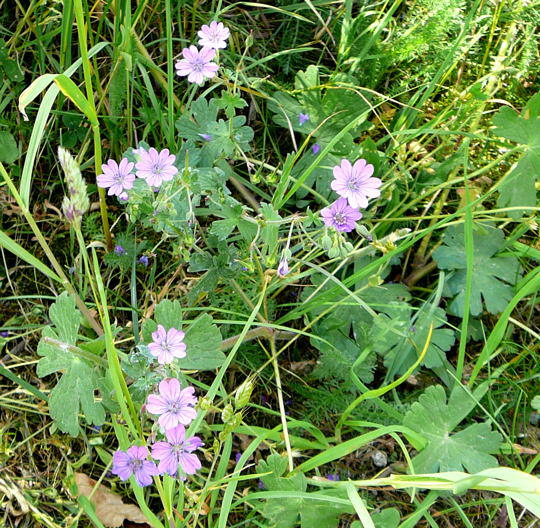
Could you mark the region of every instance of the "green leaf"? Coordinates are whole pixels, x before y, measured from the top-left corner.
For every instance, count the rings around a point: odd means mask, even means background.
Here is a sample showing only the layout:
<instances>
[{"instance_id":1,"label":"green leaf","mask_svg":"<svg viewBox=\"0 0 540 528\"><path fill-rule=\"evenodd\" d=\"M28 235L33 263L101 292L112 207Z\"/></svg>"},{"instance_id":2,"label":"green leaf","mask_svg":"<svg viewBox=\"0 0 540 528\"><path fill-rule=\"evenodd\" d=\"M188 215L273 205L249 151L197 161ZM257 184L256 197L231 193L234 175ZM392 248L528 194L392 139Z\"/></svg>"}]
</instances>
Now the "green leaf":
<instances>
[{"instance_id":1,"label":"green leaf","mask_svg":"<svg viewBox=\"0 0 540 528\"><path fill-rule=\"evenodd\" d=\"M7 163L9 164L14 162L20 155L18 147L16 142L12 134L6 131L0 131L0 162Z\"/></svg>"},{"instance_id":2,"label":"green leaf","mask_svg":"<svg viewBox=\"0 0 540 528\"><path fill-rule=\"evenodd\" d=\"M49 410L51 416L61 431L77 436L80 430L79 419L79 414L82 410L86 422L100 426L105 421L105 413L102 403L95 399L94 392L100 385L100 374L91 362L78 356L70 347L76 346L77 339L81 316L72 298L65 291L51 307L49 313L52 325L44 328L37 352L42 357L38 362L37 373L40 378L56 372L63 372L60 380L50 393L49 402ZM53 339L55 343L46 340L46 338Z\"/></svg>"},{"instance_id":3,"label":"green leaf","mask_svg":"<svg viewBox=\"0 0 540 528\"><path fill-rule=\"evenodd\" d=\"M218 327L214 324L211 316L207 314L203 314L196 319L188 328L184 341L187 346L187 356L178 361L179 366L183 369L192 370L212 370L220 367L225 360L225 355L221 350L221 345L222 337Z\"/></svg>"},{"instance_id":4,"label":"green leaf","mask_svg":"<svg viewBox=\"0 0 540 528\"><path fill-rule=\"evenodd\" d=\"M414 314L412 307L405 303L392 303L391 307L384 309L385 313L379 314L374 320L371 330L371 338L375 350L384 357L384 363L388 370L388 378L405 373L415 362L423 349L427 340L430 326L434 325L431 340L422 364L431 369L444 366L445 354L452 346L454 342L454 332L449 328L439 328L447 323L444 309L425 304Z\"/></svg>"},{"instance_id":5,"label":"green leaf","mask_svg":"<svg viewBox=\"0 0 540 528\"><path fill-rule=\"evenodd\" d=\"M235 110L243 108L247 106L247 102L236 94L233 94L225 90L221 91L221 97L216 101L217 107L225 110L225 113L229 119L230 118L234 117L236 112Z\"/></svg>"},{"instance_id":6,"label":"green leaf","mask_svg":"<svg viewBox=\"0 0 540 528\"><path fill-rule=\"evenodd\" d=\"M401 519L399 512L396 508L388 508L376 513L371 514L371 518L376 528L398 528ZM360 521L354 521L351 526L351 528L365 528Z\"/></svg>"},{"instance_id":7,"label":"green leaf","mask_svg":"<svg viewBox=\"0 0 540 528\"><path fill-rule=\"evenodd\" d=\"M504 234L502 230L485 225L475 224L473 234L473 243L474 249L470 306L471 315L476 316L480 314L484 305L489 312L494 314L502 312L513 297L514 287L520 276L521 268L517 259L513 257L493 257L504 245ZM433 252L433 257L440 269L455 270L446 280L443 295L452 298L449 308L449 312L462 317L464 312L466 273L466 254L463 225L456 225L446 229L444 234L443 245Z\"/></svg>"},{"instance_id":8,"label":"green leaf","mask_svg":"<svg viewBox=\"0 0 540 528\"><path fill-rule=\"evenodd\" d=\"M498 465L497 459L491 455L497 453L503 439L499 433L492 431L488 423L475 423L458 432L453 431L468 415L475 406L474 400L461 385L457 385L452 392L447 404L445 390L441 385L428 387L405 415L403 425L421 434L427 441L427 445L413 460L415 473L429 473L464 470L473 473Z\"/></svg>"},{"instance_id":9,"label":"green leaf","mask_svg":"<svg viewBox=\"0 0 540 528\"><path fill-rule=\"evenodd\" d=\"M218 98L207 101L205 97L201 97L192 103L190 112L184 113L176 123L180 137L197 142L202 144L201 152L202 166L212 166L217 158L227 157L233 154L237 145L244 151L250 151L250 142L254 136L253 130L249 126L245 126L246 117L242 116L236 116L225 121L217 118L220 104ZM210 140L204 139L206 135L210 136Z\"/></svg>"},{"instance_id":10,"label":"green leaf","mask_svg":"<svg viewBox=\"0 0 540 528\"><path fill-rule=\"evenodd\" d=\"M219 240L223 241L237 228L242 235L247 241L251 241L255 236L257 232L257 225L245 218L245 207L232 198L228 198L226 201L220 204L220 208L212 212L217 216L223 218L223 220L213 221L210 233L216 236Z\"/></svg>"},{"instance_id":11,"label":"green leaf","mask_svg":"<svg viewBox=\"0 0 540 528\"><path fill-rule=\"evenodd\" d=\"M356 342L345 335L338 329L329 330L324 332L321 327L317 327L317 334L323 336L326 341L322 341L317 339L312 339L311 343L319 350L320 354L318 365L313 372L313 376L319 379L336 379L342 382L341 389L352 392L356 392L356 387L352 381L351 376L351 370L355 362L365 349L365 344L363 345L361 340ZM369 354L361 364L355 368L355 374L365 383L370 383L373 379L373 371L375 364L375 354Z\"/></svg>"},{"instance_id":12,"label":"green leaf","mask_svg":"<svg viewBox=\"0 0 540 528\"><path fill-rule=\"evenodd\" d=\"M297 473L289 477L283 477L287 467L287 460L276 453L268 457L267 461L260 461L257 467L257 473L272 473L260 478L268 491L290 492L290 496L286 498L269 498L261 512L272 524L273 528L291 528L298 525L298 519L302 528L311 528L315 526L319 528L333 528L337 527L340 515L344 513L350 513L354 511L351 505L321 499L317 500L317 496L326 497L347 498L346 492L342 490L327 490L306 494L307 486L307 478L301 473Z\"/></svg>"},{"instance_id":13,"label":"green leaf","mask_svg":"<svg viewBox=\"0 0 540 528\"><path fill-rule=\"evenodd\" d=\"M503 207L517 207L521 206L532 207L536 205L536 193L535 182L540 179L540 93L536 93L529 101L522 112L521 116L507 106L500 109L493 119L493 123L496 127L493 133L525 147L525 153L501 186L499 192L498 206ZM524 210L508 211L509 216L516 219L528 212Z\"/></svg>"},{"instance_id":14,"label":"green leaf","mask_svg":"<svg viewBox=\"0 0 540 528\"><path fill-rule=\"evenodd\" d=\"M278 212L274 208L271 204L261 204L261 211L264 221L261 231L261 238L264 243L263 248L266 255L273 255L277 252L279 233L279 223L282 219Z\"/></svg>"},{"instance_id":15,"label":"green leaf","mask_svg":"<svg viewBox=\"0 0 540 528\"><path fill-rule=\"evenodd\" d=\"M188 296L189 302L194 302L200 294L214 290L220 281L227 280L236 276L236 275L241 266L236 262L237 252L233 246L229 246L224 242L219 242L216 244L217 254L213 255L209 252L194 253L190 258L188 271L198 273L196 272L207 271L198 281L196 285L190 290Z\"/></svg>"}]
</instances>

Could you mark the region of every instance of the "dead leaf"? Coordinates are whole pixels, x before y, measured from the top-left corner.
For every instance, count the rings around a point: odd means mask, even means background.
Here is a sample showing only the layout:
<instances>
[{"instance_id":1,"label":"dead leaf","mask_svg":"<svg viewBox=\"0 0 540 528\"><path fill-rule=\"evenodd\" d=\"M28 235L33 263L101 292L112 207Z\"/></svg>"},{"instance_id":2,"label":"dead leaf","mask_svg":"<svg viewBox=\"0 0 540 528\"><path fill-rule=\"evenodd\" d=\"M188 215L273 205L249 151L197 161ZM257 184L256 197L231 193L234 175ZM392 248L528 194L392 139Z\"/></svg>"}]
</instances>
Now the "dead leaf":
<instances>
[{"instance_id":1,"label":"dead leaf","mask_svg":"<svg viewBox=\"0 0 540 528\"><path fill-rule=\"evenodd\" d=\"M304 360L302 361L291 362L289 367L290 371L298 374L308 372L306 371L311 370L316 366L317 362L314 360Z\"/></svg>"},{"instance_id":2,"label":"dead leaf","mask_svg":"<svg viewBox=\"0 0 540 528\"><path fill-rule=\"evenodd\" d=\"M132 504L126 504L122 501L121 497L111 492L109 488L101 484L94 493L90 496L97 482L83 473L75 473L75 480L80 494L88 498L94 506L97 517L106 527L114 528L121 527L125 519L138 523L145 523L148 527L147 519L139 508Z\"/></svg>"}]
</instances>

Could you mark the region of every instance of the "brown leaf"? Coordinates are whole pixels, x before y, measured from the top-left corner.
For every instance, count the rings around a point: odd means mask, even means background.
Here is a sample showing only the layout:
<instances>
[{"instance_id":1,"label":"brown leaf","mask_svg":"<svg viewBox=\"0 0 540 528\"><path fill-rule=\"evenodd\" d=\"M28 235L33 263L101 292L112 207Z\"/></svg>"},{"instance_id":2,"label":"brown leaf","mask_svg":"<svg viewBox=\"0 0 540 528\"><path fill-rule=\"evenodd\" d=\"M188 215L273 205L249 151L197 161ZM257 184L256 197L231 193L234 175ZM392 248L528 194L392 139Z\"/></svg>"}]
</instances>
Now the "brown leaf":
<instances>
[{"instance_id":1,"label":"brown leaf","mask_svg":"<svg viewBox=\"0 0 540 528\"><path fill-rule=\"evenodd\" d=\"M122 526L125 519L138 523L145 523L148 527L147 519L139 508L132 504L126 504L122 501L121 497L111 492L109 488L101 484L90 498L90 496L97 482L83 473L75 473L75 480L80 494L88 498L94 506L97 517L106 527L116 528Z\"/></svg>"}]
</instances>

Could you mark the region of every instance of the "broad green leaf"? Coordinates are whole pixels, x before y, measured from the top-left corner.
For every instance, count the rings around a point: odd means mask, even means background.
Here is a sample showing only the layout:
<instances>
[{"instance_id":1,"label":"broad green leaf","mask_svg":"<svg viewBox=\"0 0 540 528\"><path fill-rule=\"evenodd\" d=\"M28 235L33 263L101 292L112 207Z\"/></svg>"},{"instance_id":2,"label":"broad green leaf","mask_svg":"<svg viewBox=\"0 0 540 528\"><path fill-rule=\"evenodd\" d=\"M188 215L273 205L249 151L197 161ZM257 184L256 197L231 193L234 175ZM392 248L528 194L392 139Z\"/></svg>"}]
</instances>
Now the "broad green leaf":
<instances>
[{"instance_id":1,"label":"broad green leaf","mask_svg":"<svg viewBox=\"0 0 540 528\"><path fill-rule=\"evenodd\" d=\"M494 134L525 146L525 153L521 158L500 188L499 193L498 205L502 207L517 207L521 206L532 207L536 205L536 193L535 182L540 180L540 93L536 93L529 101L520 115L507 106L502 107L492 120L495 127ZM508 211L508 215L513 218L518 218L525 214L524 210Z\"/></svg>"},{"instance_id":2,"label":"broad green leaf","mask_svg":"<svg viewBox=\"0 0 540 528\"><path fill-rule=\"evenodd\" d=\"M473 243L474 249L470 306L470 315L477 316L482 312L483 306L491 313L499 313L503 311L512 298L514 291L513 286L519 278L521 269L518 260L513 257L497 257L493 256L504 246L504 234L502 230L485 225L475 224L473 234ZM457 225L446 228L443 239L443 245L433 252L433 257L440 269L454 270L454 274L448 274L443 295L452 298L449 308L450 312L461 317L464 312L466 274L466 254L463 225Z\"/></svg>"},{"instance_id":3,"label":"broad green leaf","mask_svg":"<svg viewBox=\"0 0 540 528\"><path fill-rule=\"evenodd\" d=\"M257 473L272 473L260 478L268 491L288 492L289 496L285 498L268 498L262 510L262 514L272 523L272 527L279 528L291 528L297 526L299 520L301 528L311 528L315 526L319 528L336 528L338 524L340 515L344 513L350 513L354 511L351 505L340 502L332 502L327 499L333 497L341 499L347 499L346 491L342 490L327 490L306 494L307 488L307 480L303 473L297 473L289 477L283 477L287 467L287 460L276 453L268 457L267 461L260 461L257 467ZM321 499L317 500L318 495Z\"/></svg>"},{"instance_id":4,"label":"broad green leaf","mask_svg":"<svg viewBox=\"0 0 540 528\"><path fill-rule=\"evenodd\" d=\"M76 355L75 351L69 348L76 345L81 316L72 298L64 291L51 307L49 313L52 325L44 328L37 352L42 358L38 361L37 372L38 376L43 377L56 372L63 372L60 381L52 390L48 401L50 414L60 430L76 437L80 431L79 418L79 412L83 414L87 423L101 425L105 419L105 413L102 403L96 400L94 393L101 383L100 374L91 362ZM53 339L54 343L49 342L46 338Z\"/></svg>"},{"instance_id":5,"label":"broad green leaf","mask_svg":"<svg viewBox=\"0 0 540 528\"><path fill-rule=\"evenodd\" d=\"M461 385L457 385L452 392L447 403L445 390L441 385L428 387L405 415L403 425L419 433L427 440L427 444L413 460L415 473L425 473L465 470L472 473L498 465L497 459L491 455L498 452L502 439L499 433L492 431L488 423L473 423L457 433L453 431L468 415L475 406L474 400Z\"/></svg>"},{"instance_id":6,"label":"broad green leaf","mask_svg":"<svg viewBox=\"0 0 540 528\"><path fill-rule=\"evenodd\" d=\"M191 370L212 370L220 367L225 360L225 355L221 350L221 345L222 337L218 327L214 324L211 316L207 314L203 314L196 319L189 327L186 331L186 335L184 340L187 346L187 357L178 360L178 364L182 369Z\"/></svg>"},{"instance_id":7,"label":"broad green leaf","mask_svg":"<svg viewBox=\"0 0 540 528\"><path fill-rule=\"evenodd\" d=\"M4 130L0 130L0 162L9 164L14 162L20 155L18 147L16 142L12 134Z\"/></svg>"}]
</instances>

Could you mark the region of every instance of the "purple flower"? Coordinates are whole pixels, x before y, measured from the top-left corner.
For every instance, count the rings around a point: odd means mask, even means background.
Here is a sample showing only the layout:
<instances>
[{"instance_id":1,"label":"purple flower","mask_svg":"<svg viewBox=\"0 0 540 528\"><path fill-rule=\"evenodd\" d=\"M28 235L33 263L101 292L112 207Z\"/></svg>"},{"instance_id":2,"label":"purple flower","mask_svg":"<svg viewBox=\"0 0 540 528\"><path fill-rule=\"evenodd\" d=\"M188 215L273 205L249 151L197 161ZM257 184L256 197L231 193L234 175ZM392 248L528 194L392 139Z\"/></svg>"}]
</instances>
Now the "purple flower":
<instances>
[{"instance_id":1,"label":"purple flower","mask_svg":"<svg viewBox=\"0 0 540 528\"><path fill-rule=\"evenodd\" d=\"M326 475L326 479L327 479L331 481L340 481L340 478L338 473L330 473Z\"/></svg>"},{"instance_id":2,"label":"purple flower","mask_svg":"<svg viewBox=\"0 0 540 528\"><path fill-rule=\"evenodd\" d=\"M127 253L124 247L118 244L116 244L114 249L114 253L119 256L124 255Z\"/></svg>"},{"instance_id":3,"label":"purple flower","mask_svg":"<svg viewBox=\"0 0 540 528\"><path fill-rule=\"evenodd\" d=\"M300 113L299 116L299 123L300 127L302 125L309 120L309 116L308 114Z\"/></svg>"},{"instance_id":4,"label":"purple flower","mask_svg":"<svg viewBox=\"0 0 540 528\"><path fill-rule=\"evenodd\" d=\"M380 196L379 187L383 184L380 179L371 177L374 171L373 165L367 163L365 159L360 159L355 162L354 167L348 160L343 159L340 166L335 166L333 170L334 178L330 187L342 197L346 198L351 206L357 208L361 207L365 209L368 205L368 198L374 198Z\"/></svg>"},{"instance_id":5,"label":"purple flower","mask_svg":"<svg viewBox=\"0 0 540 528\"><path fill-rule=\"evenodd\" d=\"M144 255L143 255L138 259L140 263L144 265L145 267L148 266L149 262L149 260L148 256Z\"/></svg>"},{"instance_id":6,"label":"purple flower","mask_svg":"<svg viewBox=\"0 0 540 528\"><path fill-rule=\"evenodd\" d=\"M236 453L235 458L235 463L238 464L242 456L242 454L243 453L240 452Z\"/></svg>"},{"instance_id":7,"label":"purple flower","mask_svg":"<svg viewBox=\"0 0 540 528\"><path fill-rule=\"evenodd\" d=\"M199 40L199 44L204 47L216 49L227 47L226 41L230 35L230 30L222 24L214 21L207 25L203 25L202 28L198 32Z\"/></svg>"},{"instance_id":8,"label":"purple flower","mask_svg":"<svg viewBox=\"0 0 540 528\"><path fill-rule=\"evenodd\" d=\"M6 338L9 336L9 331L1 331L0 334L1 337Z\"/></svg>"},{"instance_id":9,"label":"purple flower","mask_svg":"<svg viewBox=\"0 0 540 528\"><path fill-rule=\"evenodd\" d=\"M177 156L171 154L167 148L159 152L154 148L150 148L149 151L144 151L140 152L140 160L135 164L136 174L139 178L145 179L149 186L159 188L164 181L170 181L177 174L178 170L174 165Z\"/></svg>"},{"instance_id":10,"label":"purple flower","mask_svg":"<svg viewBox=\"0 0 540 528\"><path fill-rule=\"evenodd\" d=\"M280 261L277 269L277 273L279 277L284 277L289 273L289 269L288 262L286 258L282 258Z\"/></svg>"},{"instance_id":11,"label":"purple flower","mask_svg":"<svg viewBox=\"0 0 540 528\"><path fill-rule=\"evenodd\" d=\"M162 441L152 444L152 457L160 461L158 465L158 469L161 474L166 473L173 477L178 476L179 464L184 474L191 475L201 468L201 464L197 456L191 453L195 450L204 445L198 436L185 438L185 429L183 425L177 425L176 427L166 430L165 434L167 442Z\"/></svg>"},{"instance_id":12,"label":"purple flower","mask_svg":"<svg viewBox=\"0 0 540 528\"><path fill-rule=\"evenodd\" d=\"M158 422L163 429L167 430L175 427L179 424L188 425L196 417L197 413L194 407L198 399L194 396L194 388L192 387L181 389L179 380L175 378L169 378L160 382L159 387L159 395L152 394L147 397L146 410L152 414L159 415Z\"/></svg>"},{"instance_id":13,"label":"purple flower","mask_svg":"<svg viewBox=\"0 0 540 528\"><path fill-rule=\"evenodd\" d=\"M178 61L175 66L177 71L177 75L182 76L187 76L189 81L201 85L205 82L205 78L213 78L218 69L218 65L211 61L215 58L215 50L210 48L203 48L199 50L192 45L188 48L184 48L182 52L184 59Z\"/></svg>"},{"instance_id":14,"label":"purple flower","mask_svg":"<svg viewBox=\"0 0 540 528\"><path fill-rule=\"evenodd\" d=\"M123 481L128 480L131 475L134 475L137 483L141 486L146 486L152 483L152 476L160 474L154 462L147 460L148 454L148 449L143 446L131 446L126 452L118 450L113 454L113 460L112 473L118 476Z\"/></svg>"},{"instance_id":15,"label":"purple flower","mask_svg":"<svg viewBox=\"0 0 540 528\"><path fill-rule=\"evenodd\" d=\"M313 155L317 155L320 150L320 145L318 143L314 143L312 146L312 151Z\"/></svg>"},{"instance_id":16,"label":"purple flower","mask_svg":"<svg viewBox=\"0 0 540 528\"><path fill-rule=\"evenodd\" d=\"M320 213L323 219L324 224L329 227L333 227L339 231L344 232L350 232L356 227L356 221L360 219L363 215L356 209L354 209L348 205L346 198L340 198L324 209Z\"/></svg>"},{"instance_id":17,"label":"purple flower","mask_svg":"<svg viewBox=\"0 0 540 528\"><path fill-rule=\"evenodd\" d=\"M128 195L125 191L118 195L119 200L122 201L127 201L128 199Z\"/></svg>"},{"instance_id":18,"label":"purple flower","mask_svg":"<svg viewBox=\"0 0 540 528\"><path fill-rule=\"evenodd\" d=\"M203 139L206 141L211 141L212 139L211 135L203 133L199 133L198 135Z\"/></svg>"},{"instance_id":19,"label":"purple flower","mask_svg":"<svg viewBox=\"0 0 540 528\"><path fill-rule=\"evenodd\" d=\"M167 331L162 325L159 325L156 331L152 333L152 337L153 341L148 346L150 354L158 358L158 363L162 365L171 363L176 358L181 358L186 356L186 345L183 341L185 335L183 331L172 328Z\"/></svg>"},{"instance_id":20,"label":"purple flower","mask_svg":"<svg viewBox=\"0 0 540 528\"><path fill-rule=\"evenodd\" d=\"M119 165L114 160L110 159L107 163L102 165L102 169L103 173L97 176L97 183L99 187L109 189L107 194L121 196L126 189L131 189L136 176L130 172L133 170L134 164L123 157Z\"/></svg>"}]
</instances>

